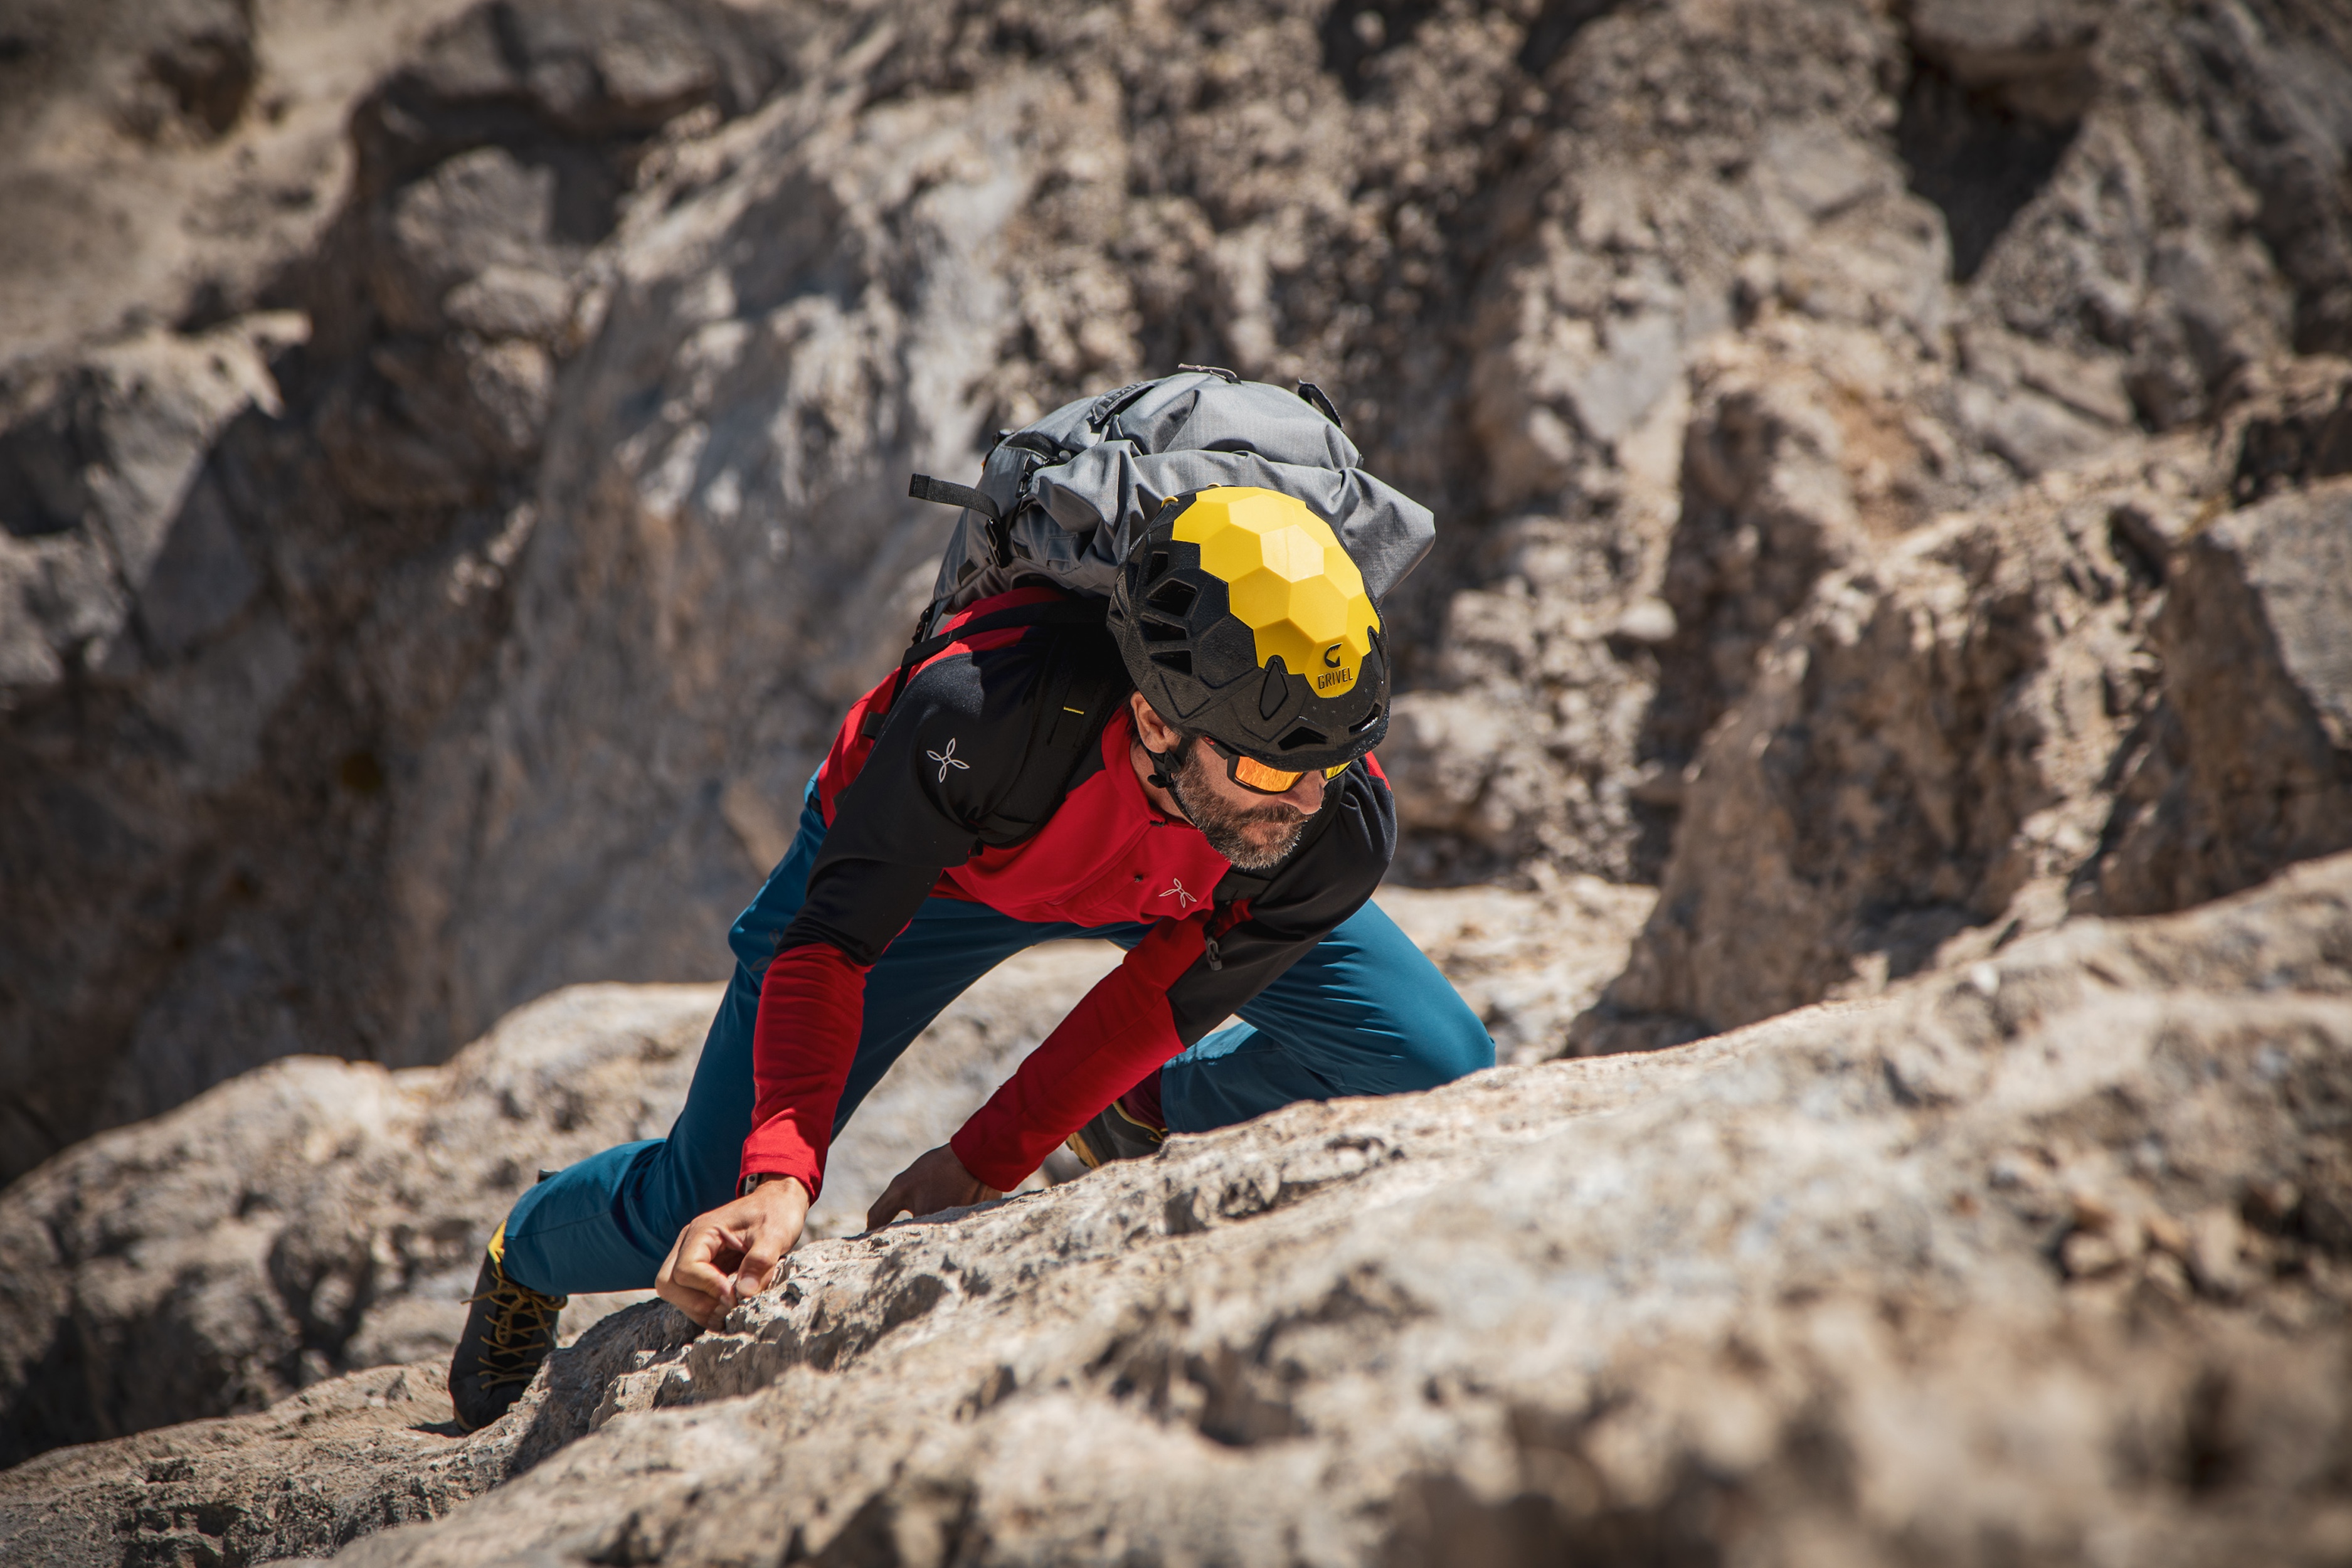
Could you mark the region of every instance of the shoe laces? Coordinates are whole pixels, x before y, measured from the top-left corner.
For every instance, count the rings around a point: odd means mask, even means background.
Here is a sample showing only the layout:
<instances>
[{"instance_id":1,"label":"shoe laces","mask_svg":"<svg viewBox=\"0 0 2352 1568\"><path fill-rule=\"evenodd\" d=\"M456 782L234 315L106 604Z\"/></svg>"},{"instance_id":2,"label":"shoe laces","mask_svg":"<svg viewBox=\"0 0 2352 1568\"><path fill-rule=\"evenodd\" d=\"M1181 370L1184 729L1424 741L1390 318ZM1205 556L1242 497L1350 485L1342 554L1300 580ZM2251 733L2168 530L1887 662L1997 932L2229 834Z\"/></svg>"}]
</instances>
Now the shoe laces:
<instances>
[{"instance_id":1,"label":"shoe laces","mask_svg":"<svg viewBox=\"0 0 2352 1568\"><path fill-rule=\"evenodd\" d=\"M496 1270L498 1282L488 1290L468 1299L468 1305L487 1300L493 1308L484 1327L478 1385L485 1388L531 1381L555 1333L558 1319L569 1298L545 1296L505 1276L502 1268Z\"/></svg>"}]
</instances>

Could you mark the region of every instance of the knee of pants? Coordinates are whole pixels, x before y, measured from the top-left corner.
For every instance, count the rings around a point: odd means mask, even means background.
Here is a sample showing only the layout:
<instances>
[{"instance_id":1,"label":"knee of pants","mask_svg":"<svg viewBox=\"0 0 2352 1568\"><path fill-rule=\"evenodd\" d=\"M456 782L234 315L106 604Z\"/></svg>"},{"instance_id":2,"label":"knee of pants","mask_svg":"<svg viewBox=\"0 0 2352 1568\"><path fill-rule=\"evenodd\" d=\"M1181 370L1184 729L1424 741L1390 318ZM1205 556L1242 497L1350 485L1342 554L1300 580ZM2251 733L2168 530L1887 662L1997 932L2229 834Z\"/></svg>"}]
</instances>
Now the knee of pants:
<instances>
[{"instance_id":1,"label":"knee of pants","mask_svg":"<svg viewBox=\"0 0 2352 1568\"><path fill-rule=\"evenodd\" d=\"M1415 1017L1404 1041L1401 1071L1418 1089L1434 1088L1495 1064L1495 1042L1475 1013L1449 988L1446 1002Z\"/></svg>"}]
</instances>

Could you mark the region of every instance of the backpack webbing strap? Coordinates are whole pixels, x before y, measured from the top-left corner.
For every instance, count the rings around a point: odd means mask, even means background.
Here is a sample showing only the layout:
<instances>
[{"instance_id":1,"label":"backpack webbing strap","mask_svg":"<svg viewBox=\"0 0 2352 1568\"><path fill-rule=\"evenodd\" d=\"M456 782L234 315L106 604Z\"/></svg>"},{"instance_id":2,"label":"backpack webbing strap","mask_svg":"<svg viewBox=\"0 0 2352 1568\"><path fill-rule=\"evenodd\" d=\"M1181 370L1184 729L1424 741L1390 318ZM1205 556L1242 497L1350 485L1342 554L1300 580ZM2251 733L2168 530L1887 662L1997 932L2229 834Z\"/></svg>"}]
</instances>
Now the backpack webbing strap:
<instances>
[{"instance_id":1,"label":"backpack webbing strap","mask_svg":"<svg viewBox=\"0 0 2352 1568\"><path fill-rule=\"evenodd\" d=\"M1301 380L1297 385L1297 395L1330 421L1335 427L1344 430L1344 424L1336 407L1318 384Z\"/></svg>"},{"instance_id":2,"label":"backpack webbing strap","mask_svg":"<svg viewBox=\"0 0 2352 1568\"><path fill-rule=\"evenodd\" d=\"M911 499L961 507L979 511L992 521L1001 520L1001 510L992 499L974 488L939 479L928 475L918 473L910 475L908 494Z\"/></svg>"},{"instance_id":3,"label":"backpack webbing strap","mask_svg":"<svg viewBox=\"0 0 2352 1568\"><path fill-rule=\"evenodd\" d=\"M1025 839L1042 828L1066 795L1071 779L1098 746L1104 731L1132 687L1122 658L1099 618L1100 601L1081 601L1077 608L1095 612L1090 623L1075 620L1055 641L1037 681L1029 742L1015 778L978 827L982 842L1008 844Z\"/></svg>"},{"instance_id":4,"label":"backpack webbing strap","mask_svg":"<svg viewBox=\"0 0 2352 1568\"><path fill-rule=\"evenodd\" d=\"M1012 521L991 497L974 488L942 480L928 475L917 473L910 475L908 494L911 499L967 509L978 512L988 521L986 531L993 561L1001 567L1009 566L1012 560L1011 537ZM973 564L966 562L967 574ZM1000 432L1000 444L1006 433Z\"/></svg>"},{"instance_id":5,"label":"backpack webbing strap","mask_svg":"<svg viewBox=\"0 0 2352 1568\"><path fill-rule=\"evenodd\" d=\"M878 736L888 713L894 709L914 668L946 645L930 637L929 628L936 619L941 603L935 599L919 615L913 637L896 670L887 698L879 708L869 708L858 730L862 738L872 740Z\"/></svg>"},{"instance_id":6,"label":"backpack webbing strap","mask_svg":"<svg viewBox=\"0 0 2352 1568\"><path fill-rule=\"evenodd\" d=\"M1108 602L1066 599L1053 602L1013 606L967 620L952 630L933 635L929 629L938 619L941 605L936 600L919 616L914 636L898 667L887 698L880 706L870 708L860 726L860 734L868 740L877 737L916 669L960 639L994 630L1037 626L1101 626Z\"/></svg>"},{"instance_id":7,"label":"backpack webbing strap","mask_svg":"<svg viewBox=\"0 0 2352 1568\"><path fill-rule=\"evenodd\" d=\"M1157 384L1157 378L1147 378L1113 390L1099 396L1089 406L1082 421L1087 429L1098 431L1112 417L1140 395Z\"/></svg>"}]
</instances>

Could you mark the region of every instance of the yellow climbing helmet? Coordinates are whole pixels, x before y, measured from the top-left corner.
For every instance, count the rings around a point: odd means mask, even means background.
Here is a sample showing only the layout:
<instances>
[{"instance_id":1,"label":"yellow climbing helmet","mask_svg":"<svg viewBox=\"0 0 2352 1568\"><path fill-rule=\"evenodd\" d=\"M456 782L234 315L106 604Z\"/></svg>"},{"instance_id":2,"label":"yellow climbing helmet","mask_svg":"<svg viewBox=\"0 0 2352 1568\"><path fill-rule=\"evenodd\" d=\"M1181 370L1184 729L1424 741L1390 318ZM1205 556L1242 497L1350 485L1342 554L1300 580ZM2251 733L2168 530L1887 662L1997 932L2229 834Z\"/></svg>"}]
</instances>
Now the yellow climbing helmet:
<instances>
[{"instance_id":1,"label":"yellow climbing helmet","mask_svg":"<svg viewBox=\"0 0 2352 1568\"><path fill-rule=\"evenodd\" d=\"M1295 496L1255 487L1213 487L1171 497L1129 546L1114 585L1108 621L1135 684L1163 719L1279 773L1337 770L1378 745L1387 728L1389 670L1381 619L1357 567L1328 521Z\"/></svg>"}]
</instances>

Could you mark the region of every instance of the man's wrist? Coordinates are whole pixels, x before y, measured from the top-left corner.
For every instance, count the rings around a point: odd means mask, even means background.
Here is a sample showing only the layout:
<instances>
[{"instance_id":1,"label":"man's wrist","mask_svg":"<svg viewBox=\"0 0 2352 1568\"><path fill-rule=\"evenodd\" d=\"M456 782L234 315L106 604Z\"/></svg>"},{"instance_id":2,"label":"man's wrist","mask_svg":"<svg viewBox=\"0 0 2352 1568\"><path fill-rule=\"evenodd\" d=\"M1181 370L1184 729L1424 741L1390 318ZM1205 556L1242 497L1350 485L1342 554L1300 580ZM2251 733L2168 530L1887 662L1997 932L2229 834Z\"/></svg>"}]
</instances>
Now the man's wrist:
<instances>
[{"instance_id":1,"label":"man's wrist","mask_svg":"<svg viewBox=\"0 0 2352 1568\"><path fill-rule=\"evenodd\" d=\"M775 1172L759 1172L745 1174L739 1184L738 1197L747 1196L763 1184L779 1181L793 1181L801 1185L803 1193L807 1193L807 1184L788 1173Z\"/></svg>"},{"instance_id":2,"label":"man's wrist","mask_svg":"<svg viewBox=\"0 0 2352 1568\"><path fill-rule=\"evenodd\" d=\"M946 1146L968 1175L991 1191L1004 1192L1017 1186L1029 1172L1023 1171L1000 1186L998 1182L1007 1175L1005 1152L994 1147L1007 1142L1000 1130L974 1127L979 1112L950 1139ZM1011 1152L1013 1163L1021 1158L1017 1152Z\"/></svg>"}]
</instances>

